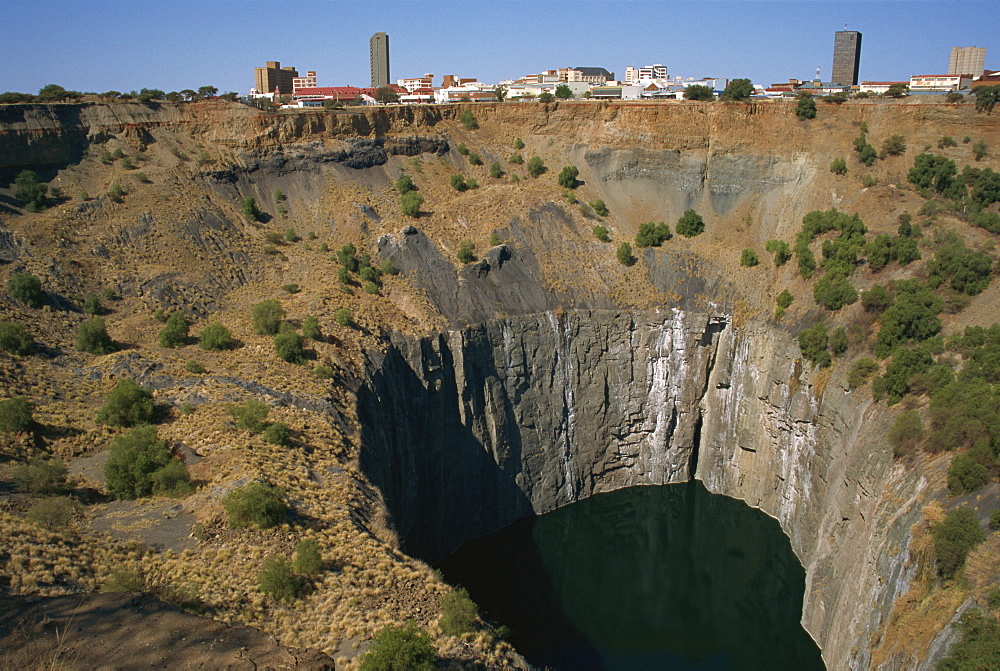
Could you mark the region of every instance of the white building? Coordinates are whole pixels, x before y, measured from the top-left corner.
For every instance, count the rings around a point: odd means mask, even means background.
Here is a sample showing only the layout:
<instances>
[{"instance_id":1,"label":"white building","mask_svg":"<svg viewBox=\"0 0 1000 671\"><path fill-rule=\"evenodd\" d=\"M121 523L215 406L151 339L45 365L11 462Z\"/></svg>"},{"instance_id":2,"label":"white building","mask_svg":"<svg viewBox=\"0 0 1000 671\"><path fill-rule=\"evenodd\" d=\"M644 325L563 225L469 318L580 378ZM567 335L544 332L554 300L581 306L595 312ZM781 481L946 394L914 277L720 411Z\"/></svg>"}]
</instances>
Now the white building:
<instances>
[{"instance_id":1,"label":"white building","mask_svg":"<svg viewBox=\"0 0 1000 671\"><path fill-rule=\"evenodd\" d=\"M650 66L639 67L627 66L625 72L625 77L624 81L626 85L638 84L642 80L666 80L668 77L667 67L661 64L655 64Z\"/></svg>"},{"instance_id":2,"label":"white building","mask_svg":"<svg viewBox=\"0 0 1000 671\"><path fill-rule=\"evenodd\" d=\"M315 71L307 71L306 76L304 77L292 77L292 94L295 95L300 88L312 88L317 86L317 77Z\"/></svg>"},{"instance_id":3,"label":"white building","mask_svg":"<svg viewBox=\"0 0 1000 671\"><path fill-rule=\"evenodd\" d=\"M412 93L417 89L428 88L432 88L433 74L424 74L423 77L407 79L397 79L397 85Z\"/></svg>"},{"instance_id":4,"label":"white building","mask_svg":"<svg viewBox=\"0 0 1000 671\"><path fill-rule=\"evenodd\" d=\"M922 92L948 92L968 88L972 82L972 76L969 74L956 74L952 75L947 74L943 75L912 75L909 83L910 91L915 93Z\"/></svg>"}]
</instances>

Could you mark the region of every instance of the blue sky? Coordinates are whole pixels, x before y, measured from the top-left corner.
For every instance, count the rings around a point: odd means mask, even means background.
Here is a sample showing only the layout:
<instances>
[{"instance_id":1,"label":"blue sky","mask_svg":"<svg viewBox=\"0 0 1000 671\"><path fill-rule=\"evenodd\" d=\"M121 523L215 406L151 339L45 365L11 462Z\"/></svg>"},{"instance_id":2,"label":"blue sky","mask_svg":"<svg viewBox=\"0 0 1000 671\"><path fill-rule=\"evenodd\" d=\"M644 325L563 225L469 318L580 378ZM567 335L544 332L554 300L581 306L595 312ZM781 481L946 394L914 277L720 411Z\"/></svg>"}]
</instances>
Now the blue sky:
<instances>
[{"instance_id":1,"label":"blue sky","mask_svg":"<svg viewBox=\"0 0 1000 671\"><path fill-rule=\"evenodd\" d=\"M946 73L951 46L987 47L987 67L1000 69L1000 34L996 2L937 1L767 2L744 0L685 2L613 0L412 0L408 1L136 0L7 0L3 14L5 27L0 45L0 91L34 92L50 82L81 91L129 90L147 87L170 91L209 85L245 93L253 86L253 68L269 60L317 72L320 85L368 85L368 39L376 30L389 33L392 79L435 73L435 85L445 73L493 82L547 69L570 66L604 66L623 78L626 65L666 64L671 76L747 77L764 84L795 78L812 78L818 65L825 81L830 77L834 32L844 27L863 32L861 79L902 80L913 74Z\"/></svg>"}]
</instances>

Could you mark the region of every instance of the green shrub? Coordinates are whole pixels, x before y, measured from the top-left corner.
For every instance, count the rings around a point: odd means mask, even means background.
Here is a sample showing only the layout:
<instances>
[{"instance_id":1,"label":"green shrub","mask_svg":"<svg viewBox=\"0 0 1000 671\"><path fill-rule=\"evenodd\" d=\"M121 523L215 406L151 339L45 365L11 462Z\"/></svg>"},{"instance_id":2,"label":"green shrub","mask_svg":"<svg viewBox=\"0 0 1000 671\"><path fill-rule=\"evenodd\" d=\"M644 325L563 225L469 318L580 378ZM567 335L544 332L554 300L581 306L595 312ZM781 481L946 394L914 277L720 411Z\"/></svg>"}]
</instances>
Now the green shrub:
<instances>
[{"instance_id":1,"label":"green shrub","mask_svg":"<svg viewBox=\"0 0 1000 671\"><path fill-rule=\"evenodd\" d=\"M560 172L557 178L557 182L562 188L573 189L577 186L577 178L579 175L579 169L571 165L569 166L565 166Z\"/></svg>"},{"instance_id":2,"label":"green shrub","mask_svg":"<svg viewBox=\"0 0 1000 671\"><path fill-rule=\"evenodd\" d=\"M991 280L992 260L985 252L970 250L956 234L952 233L945 236L945 243L936 251L935 258L926 265L929 272L927 283L932 288L936 288L950 279L951 288L971 296L979 294L988 287Z\"/></svg>"},{"instance_id":3,"label":"green shrub","mask_svg":"<svg viewBox=\"0 0 1000 671\"><path fill-rule=\"evenodd\" d=\"M253 306L252 311L252 328L255 333L262 335L273 335L277 333L282 320L286 313L277 299L268 299Z\"/></svg>"},{"instance_id":4,"label":"green shrub","mask_svg":"<svg viewBox=\"0 0 1000 671\"><path fill-rule=\"evenodd\" d=\"M94 317L81 324L78 330L76 340L76 350L98 355L108 354L116 350L115 344L108 334L103 319L99 317Z\"/></svg>"},{"instance_id":5,"label":"green shrub","mask_svg":"<svg viewBox=\"0 0 1000 671\"><path fill-rule=\"evenodd\" d=\"M456 190L460 192L465 191L468 187L462 174L453 174L450 178L450 185Z\"/></svg>"},{"instance_id":6,"label":"green shrub","mask_svg":"<svg viewBox=\"0 0 1000 671\"><path fill-rule=\"evenodd\" d=\"M776 302L777 306L783 310L788 308L794 300L794 296L785 288L776 298Z\"/></svg>"},{"instance_id":7,"label":"green shrub","mask_svg":"<svg viewBox=\"0 0 1000 671\"><path fill-rule=\"evenodd\" d=\"M845 328L844 327L838 327L830 334L829 341L829 345L830 349L834 355L840 355L845 353L848 348L848 340Z\"/></svg>"},{"instance_id":8,"label":"green shrub","mask_svg":"<svg viewBox=\"0 0 1000 671\"><path fill-rule=\"evenodd\" d=\"M982 159L986 156L988 152L986 143L982 139L972 145L974 157L976 161L980 161Z\"/></svg>"},{"instance_id":9,"label":"green shrub","mask_svg":"<svg viewBox=\"0 0 1000 671\"><path fill-rule=\"evenodd\" d=\"M172 348L178 348L183 347L188 343L189 326L182 312L176 310L169 317L164 327L159 334L159 343L161 347Z\"/></svg>"},{"instance_id":10,"label":"green shrub","mask_svg":"<svg viewBox=\"0 0 1000 671\"><path fill-rule=\"evenodd\" d=\"M289 427L282 422L274 422L267 427L263 433L263 438L265 442L280 446L286 446L290 444L290 437L291 433Z\"/></svg>"},{"instance_id":11,"label":"green shrub","mask_svg":"<svg viewBox=\"0 0 1000 671\"><path fill-rule=\"evenodd\" d=\"M759 264L759 258L754 250L749 248L744 248L741 254L740 265L746 267L753 267Z\"/></svg>"},{"instance_id":12,"label":"green shrub","mask_svg":"<svg viewBox=\"0 0 1000 671\"><path fill-rule=\"evenodd\" d=\"M17 397L0 401L0 432L7 433L31 432L35 426L33 418L33 405L26 397Z\"/></svg>"},{"instance_id":13,"label":"green shrub","mask_svg":"<svg viewBox=\"0 0 1000 671\"><path fill-rule=\"evenodd\" d=\"M395 182L395 187L400 195L404 195L410 192L418 190L417 188L408 174L402 172Z\"/></svg>"},{"instance_id":14,"label":"green shrub","mask_svg":"<svg viewBox=\"0 0 1000 671\"><path fill-rule=\"evenodd\" d=\"M840 175L846 175L848 171L848 167L844 158L835 158L831 163L829 167L830 171L835 174Z\"/></svg>"},{"instance_id":15,"label":"green shrub","mask_svg":"<svg viewBox=\"0 0 1000 671\"><path fill-rule=\"evenodd\" d=\"M299 284L291 283L290 284L286 284L281 287L286 293L291 294L297 294L300 290Z\"/></svg>"},{"instance_id":16,"label":"green shrub","mask_svg":"<svg viewBox=\"0 0 1000 671\"><path fill-rule=\"evenodd\" d=\"M522 150L523 149L525 145L523 141L520 137L516 137L514 143L514 148L518 150Z\"/></svg>"},{"instance_id":17,"label":"green shrub","mask_svg":"<svg viewBox=\"0 0 1000 671\"><path fill-rule=\"evenodd\" d=\"M71 499L64 496L41 499L34 503L26 513L27 518L35 524L51 531L63 529L69 525L75 511L75 507Z\"/></svg>"},{"instance_id":18,"label":"green shrub","mask_svg":"<svg viewBox=\"0 0 1000 671\"><path fill-rule=\"evenodd\" d=\"M14 180L14 198L24 206L29 212L37 212L45 208L49 204L46 195L48 187L41 183L36 172L29 170L22 170Z\"/></svg>"},{"instance_id":19,"label":"green shrub","mask_svg":"<svg viewBox=\"0 0 1000 671\"><path fill-rule=\"evenodd\" d=\"M958 143L954 139L953 137L946 135L939 139L937 145L940 150L947 147L956 147Z\"/></svg>"},{"instance_id":20,"label":"green shrub","mask_svg":"<svg viewBox=\"0 0 1000 671\"><path fill-rule=\"evenodd\" d=\"M828 274L816 282L813 290L815 302L829 310L834 311L840 310L845 305L851 305L858 300L857 291L846 277L832 277Z\"/></svg>"},{"instance_id":21,"label":"green shrub","mask_svg":"<svg viewBox=\"0 0 1000 671\"><path fill-rule=\"evenodd\" d=\"M828 349L828 333L827 326L820 322L800 332L798 336L798 342L804 358L821 367L828 367L832 362Z\"/></svg>"},{"instance_id":22,"label":"green shrub","mask_svg":"<svg viewBox=\"0 0 1000 671\"><path fill-rule=\"evenodd\" d=\"M373 295L379 295L379 287L376 283L372 282L366 282L363 286L363 290L367 293Z\"/></svg>"},{"instance_id":23,"label":"green shrub","mask_svg":"<svg viewBox=\"0 0 1000 671\"><path fill-rule=\"evenodd\" d=\"M185 370L192 374L200 375L204 374L208 371L203 364L196 360L192 359L185 362Z\"/></svg>"},{"instance_id":24,"label":"green shrub","mask_svg":"<svg viewBox=\"0 0 1000 671\"><path fill-rule=\"evenodd\" d=\"M448 636L460 636L467 633L473 633L476 629L476 621L479 614L477 605L473 602L464 588L455 588L445 596L442 602L442 613L439 622L442 632Z\"/></svg>"},{"instance_id":25,"label":"green shrub","mask_svg":"<svg viewBox=\"0 0 1000 671\"><path fill-rule=\"evenodd\" d=\"M235 488L224 497L222 503L227 515L229 526L233 528L255 527L261 529L271 528L280 524L285 520L287 509L282 492L275 487L259 482L252 482L240 487Z\"/></svg>"},{"instance_id":26,"label":"green shrub","mask_svg":"<svg viewBox=\"0 0 1000 671\"><path fill-rule=\"evenodd\" d=\"M546 171L546 168L541 158L537 156L533 156L528 162L526 167L528 172L531 177L536 178Z\"/></svg>"},{"instance_id":27,"label":"green shrub","mask_svg":"<svg viewBox=\"0 0 1000 671\"><path fill-rule=\"evenodd\" d=\"M689 209L681 216L675 228L677 233L686 237L693 237L701 234L704 230L704 222L701 216L693 209Z\"/></svg>"},{"instance_id":28,"label":"green shrub","mask_svg":"<svg viewBox=\"0 0 1000 671\"><path fill-rule=\"evenodd\" d=\"M627 242L622 242L616 252L616 256L619 263L627 267L634 265L637 259L633 256L631 245Z\"/></svg>"},{"instance_id":29,"label":"green shrub","mask_svg":"<svg viewBox=\"0 0 1000 671\"><path fill-rule=\"evenodd\" d=\"M36 308L40 307L45 301L45 294L41 287L41 283L38 277L29 273L16 273L8 280L7 287L9 293L19 302L29 307Z\"/></svg>"},{"instance_id":30,"label":"green shrub","mask_svg":"<svg viewBox=\"0 0 1000 671\"><path fill-rule=\"evenodd\" d=\"M199 347L204 350L211 351L221 351L234 349L236 345L235 341L230 330L220 323L213 322L208 324L204 327L199 335Z\"/></svg>"},{"instance_id":31,"label":"green shrub","mask_svg":"<svg viewBox=\"0 0 1000 671\"><path fill-rule=\"evenodd\" d=\"M765 250L770 253L774 253L774 263L776 267L783 266L791 257L791 251L788 243L780 240L768 240L765 245Z\"/></svg>"},{"instance_id":32,"label":"green shrub","mask_svg":"<svg viewBox=\"0 0 1000 671\"><path fill-rule=\"evenodd\" d=\"M63 492L66 488L67 467L61 459L53 458L45 460L39 458L34 460L29 464L20 465L15 469L14 480L19 491L39 495L57 494Z\"/></svg>"},{"instance_id":33,"label":"green shrub","mask_svg":"<svg viewBox=\"0 0 1000 671\"><path fill-rule=\"evenodd\" d=\"M333 370L331 367L321 364L314 366L313 373L317 378L322 379L331 379L333 376Z\"/></svg>"},{"instance_id":34,"label":"green shrub","mask_svg":"<svg viewBox=\"0 0 1000 671\"><path fill-rule=\"evenodd\" d=\"M489 244L492 247L498 246L502 244L502 241L497 233L493 232L490 237Z\"/></svg>"},{"instance_id":35,"label":"green shrub","mask_svg":"<svg viewBox=\"0 0 1000 671\"><path fill-rule=\"evenodd\" d=\"M609 216L609 211L605 203L602 199L598 199L589 203L590 206L598 216L605 217Z\"/></svg>"},{"instance_id":36,"label":"green shrub","mask_svg":"<svg viewBox=\"0 0 1000 671\"><path fill-rule=\"evenodd\" d=\"M33 353L35 349L35 341L31 334L20 323L9 321L0 321L0 350L13 355L24 356Z\"/></svg>"},{"instance_id":37,"label":"green shrub","mask_svg":"<svg viewBox=\"0 0 1000 671\"><path fill-rule=\"evenodd\" d=\"M422 195L415 191L411 191L403 195L400 202L401 206L401 210L403 214L412 217L418 217L420 213L420 208L424 200Z\"/></svg>"},{"instance_id":38,"label":"green shrub","mask_svg":"<svg viewBox=\"0 0 1000 671\"><path fill-rule=\"evenodd\" d=\"M817 113L816 108L816 104L811 94L805 93L801 93L797 98L795 113L799 120L815 119Z\"/></svg>"},{"instance_id":39,"label":"green shrub","mask_svg":"<svg viewBox=\"0 0 1000 671\"><path fill-rule=\"evenodd\" d=\"M575 193L572 191L567 191L563 194L569 204L573 205L578 203Z\"/></svg>"},{"instance_id":40,"label":"green shrub","mask_svg":"<svg viewBox=\"0 0 1000 671\"><path fill-rule=\"evenodd\" d=\"M965 508L958 508L948 513L944 521L934 526L931 531L934 540L938 571L942 578L951 578L964 565L967 554L986 538L985 533L979 524L972 510Z\"/></svg>"},{"instance_id":41,"label":"green shrub","mask_svg":"<svg viewBox=\"0 0 1000 671\"><path fill-rule=\"evenodd\" d=\"M180 413L185 416L193 414L195 409L193 404L189 402L186 402L181 405L180 409Z\"/></svg>"},{"instance_id":42,"label":"green shrub","mask_svg":"<svg viewBox=\"0 0 1000 671\"><path fill-rule=\"evenodd\" d=\"M267 418L269 411L269 407L265 404L259 401L252 399L240 405L234 404L228 404L225 410L236 419L237 427L252 433L261 433L267 426Z\"/></svg>"},{"instance_id":43,"label":"green shrub","mask_svg":"<svg viewBox=\"0 0 1000 671\"><path fill-rule=\"evenodd\" d=\"M281 601L291 602L297 598L301 590L301 581L293 574L290 563L283 557L274 557L265 561L258 578L258 585L261 592Z\"/></svg>"},{"instance_id":44,"label":"green shrub","mask_svg":"<svg viewBox=\"0 0 1000 671\"><path fill-rule=\"evenodd\" d=\"M973 607L966 610L954 626L961 634L961 638L950 646L947 656L939 662L936 668L940 671L971 671L1000 668L1000 627L994 614L984 615L980 609ZM993 605L993 595L998 591L995 586L990 593L989 601L991 610L997 609Z\"/></svg>"},{"instance_id":45,"label":"green shrub","mask_svg":"<svg viewBox=\"0 0 1000 671\"><path fill-rule=\"evenodd\" d=\"M603 242L611 242L608 229L602 225L595 225L592 230L595 237L599 240Z\"/></svg>"},{"instance_id":46,"label":"green shrub","mask_svg":"<svg viewBox=\"0 0 1000 671\"><path fill-rule=\"evenodd\" d=\"M323 560L319 545L315 540L309 539L303 539L297 544L292 564L292 568L296 574L303 576L310 577L318 575L321 571L323 567Z\"/></svg>"},{"instance_id":47,"label":"green shrub","mask_svg":"<svg viewBox=\"0 0 1000 671\"><path fill-rule=\"evenodd\" d=\"M119 183L112 183L107 192L107 197L114 202L119 203L121 202L126 194L125 190Z\"/></svg>"},{"instance_id":48,"label":"green shrub","mask_svg":"<svg viewBox=\"0 0 1000 671\"><path fill-rule=\"evenodd\" d=\"M437 658L434 646L428 633L417 626L413 620L408 620L403 627L387 626L373 636L368 651L360 658L360 671L432 671L435 667Z\"/></svg>"},{"instance_id":49,"label":"green shrub","mask_svg":"<svg viewBox=\"0 0 1000 671\"><path fill-rule=\"evenodd\" d=\"M88 294L85 298L82 307L84 312L94 316L101 315L103 311L98 297L94 294Z\"/></svg>"},{"instance_id":50,"label":"green shrub","mask_svg":"<svg viewBox=\"0 0 1000 671\"><path fill-rule=\"evenodd\" d=\"M989 526L991 530L995 531L1000 530L1000 508L992 512L990 516L989 522Z\"/></svg>"},{"instance_id":51,"label":"green shrub","mask_svg":"<svg viewBox=\"0 0 1000 671\"><path fill-rule=\"evenodd\" d=\"M657 247L661 246L663 242L671 239L672 235L668 224L661 222L657 224L652 222L640 223L639 231L635 237L635 242L636 246L641 248L650 246Z\"/></svg>"},{"instance_id":52,"label":"green shrub","mask_svg":"<svg viewBox=\"0 0 1000 671\"><path fill-rule=\"evenodd\" d=\"M307 338L314 341L320 341L324 338L320 327L318 318L309 314L304 320L302 326L302 335Z\"/></svg>"},{"instance_id":53,"label":"green shrub","mask_svg":"<svg viewBox=\"0 0 1000 671\"><path fill-rule=\"evenodd\" d=\"M888 290L883 285L874 285L871 289L861 292L860 296L862 304L867 312L880 313L887 309L892 303L892 298Z\"/></svg>"},{"instance_id":54,"label":"green shrub","mask_svg":"<svg viewBox=\"0 0 1000 671\"><path fill-rule=\"evenodd\" d=\"M924 433L923 424L917 411L912 409L904 411L897 416L887 435L888 440L893 447L895 456L899 456L911 452L922 439Z\"/></svg>"},{"instance_id":55,"label":"green shrub","mask_svg":"<svg viewBox=\"0 0 1000 671\"><path fill-rule=\"evenodd\" d=\"M255 200L251 195L242 200L241 205L242 211L245 216L252 221L261 221L263 218L263 214L258 207Z\"/></svg>"},{"instance_id":56,"label":"green shrub","mask_svg":"<svg viewBox=\"0 0 1000 671\"><path fill-rule=\"evenodd\" d=\"M352 314L350 308L339 308L335 313L335 320L339 326L346 327L350 325L352 320Z\"/></svg>"},{"instance_id":57,"label":"green shrub","mask_svg":"<svg viewBox=\"0 0 1000 671\"><path fill-rule=\"evenodd\" d=\"M491 178L496 179L501 178L504 174L499 161L493 161L490 166L489 174Z\"/></svg>"},{"instance_id":58,"label":"green shrub","mask_svg":"<svg viewBox=\"0 0 1000 671\"><path fill-rule=\"evenodd\" d=\"M479 128L478 123L470 108L466 107L461 110L459 118L466 130L474 130Z\"/></svg>"},{"instance_id":59,"label":"green shrub","mask_svg":"<svg viewBox=\"0 0 1000 671\"><path fill-rule=\"evenodd\" d=\"M868 358L863 358L854 363L848 375L848 383L851 388L858 388L867 382L871 376L880 370L880 366L874 359Z\"/></svg>"},{"instance_id":60,"label":"green shrub","mask_svg":"<svg viewBox=\"0 0 1000 671\"><path fill-rule=\"evenodd\" d=\"M155 406L150 392L136 384L133 380L126 378L119 381L106 398L105 403L97 415L96 420L98 424L109 426L129 427L152 423L155 418Z\"/></svg>"},{"instance_id":61,"label":"green shrub","mask_svg":"<svg viewBox=\"0 0 1000 671\"><path fill-rule=\"evenodd\" d=\"M466 239L461 241L457 254L457 258L464 264L470 263L475 260L474 249L474 245L471 240Z\"/></svg>"},{"instance_id":62,"label":"green shrub","mask_svg":"<svg viewBox=\"0 0 1000 671\"><path fill-rule=\"evenodd\" d=\"M508 159L511 164L519 165L524 163L523 156L519 153L515 153Z\"/></svg>"},{"instance_id":63,"label":"green shrub","mask_svg":"<svg viewBox=\"0 0 1000 671\"><path fill-rule=\"evenodd\" d=\"M979 463L974 456L967 454L959 454L954 457L948 469L948 488L952 496L973 492L989 483L990 479L990 474L987 468Z\"/></svg>"},{"instance_id":64,"label":"green shrub","mask_svg":"<svg viewBox=\"0 0 1000 671\"><path fill-rule=\"evenodd\" d=\"M900 135L892 135L884 140L882 147L882 151L879 157L884 158L888 156L895 156L903 154L906 150L906 141L904 137Z\"/></svg>"},{"instance_id":65,"label":"green shrub","mask_svg":"<svg viewBox=\"0 0 1000 671\"><path fill-rule=\"evenodd\" d=\"M294 243L301 240L294 228L287 228L284 235L285 240L290 243Z\"/></svg>"},{"instance_id":66,"label":"green shrub","mask_svg":"<svg viewBox=\"0 0 1000 671\"><path fill-rule=\"evenodd\" d=\"M114 441L111 447L105 469L106 488L112 497L118 499L135 499L155 493L181 494L190 491L190 479L183 462L172 459L170 450L165 442L158 439L156 427L146 425L134 428Z\"/></svg>"},{"instance_id":67,"label":"green shrub","mask_svg":"<svg viewBox=\"0 0 1000 671\"><path fill-rule=\"evenodd\" d=\"M468 152L467 159L471 165L482 165L482 160L478 153L474 152Z\"/></svg>"}]
</instances>

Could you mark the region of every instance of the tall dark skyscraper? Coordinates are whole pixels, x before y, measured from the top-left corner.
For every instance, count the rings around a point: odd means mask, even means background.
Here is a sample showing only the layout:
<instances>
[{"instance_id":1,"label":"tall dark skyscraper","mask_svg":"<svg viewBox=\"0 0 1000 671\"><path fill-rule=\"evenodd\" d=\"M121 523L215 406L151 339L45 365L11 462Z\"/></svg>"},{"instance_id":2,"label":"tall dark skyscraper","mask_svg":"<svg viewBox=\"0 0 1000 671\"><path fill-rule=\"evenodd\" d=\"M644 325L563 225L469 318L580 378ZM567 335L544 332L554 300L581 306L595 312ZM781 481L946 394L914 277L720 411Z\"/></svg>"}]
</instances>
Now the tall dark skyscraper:
<instances>
[{"instance_id":1,"label":"tall dark skyscraper","mask_svg":"<svg viewBox=\"0 0 1000 671\"><path fill-rule=\"evenodd\" d=\"M831 82L854 85L858 84L862 36L861 32L844 30L836 32L835 37L834 54L831 78Z\"/></svg>"},{"instance_id":2,"label":"tall dark skyscraper","mask_svg":"<svg viewBox=\"0 0 1000 671\"><path fill-rule=\"evenodd\" d=\"M389 39L387 34L383 32L377 32L371 37L370 42L371 84L372 87L383 87L389 85L390 79L389 56Z\"/></svg>"}]
</instances>

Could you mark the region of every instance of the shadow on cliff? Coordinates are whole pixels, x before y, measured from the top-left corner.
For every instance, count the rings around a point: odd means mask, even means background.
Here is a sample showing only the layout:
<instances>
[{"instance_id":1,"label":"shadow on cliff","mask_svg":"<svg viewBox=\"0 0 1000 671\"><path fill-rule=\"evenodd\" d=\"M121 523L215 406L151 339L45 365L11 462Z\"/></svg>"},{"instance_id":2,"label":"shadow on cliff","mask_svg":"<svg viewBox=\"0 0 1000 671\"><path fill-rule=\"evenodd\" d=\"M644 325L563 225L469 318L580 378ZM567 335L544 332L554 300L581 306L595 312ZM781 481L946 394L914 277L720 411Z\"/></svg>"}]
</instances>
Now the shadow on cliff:
<instances>
[{"instance_id":1,"label":"shadow on cliff","mask_svg":"<svg viewBox=\"0 0 1000 671\"><path fill-rule=\"evenodd\" d=\"M476 436L469 422L484 422L482 380L498 375L489 356L473 357L466 353L466 389L473 389L471 399L460 396L451 350L441 337L390 346L383 360L373 367L370 379L358 392L358 410L362 447L359 464L370 482L381 491L404 550L433 564L451 552L467 539L489 533L533 512L529 500L514 481L521 464L521 438L516 429L500 428L517 426L513 421L498 422L496 446L485 446ZM399 347L420 348L410 356L423 364L422 378L413 370ZM505 398L501 411L509 420L514 410Z\"/></svg>"}]
</instances>

